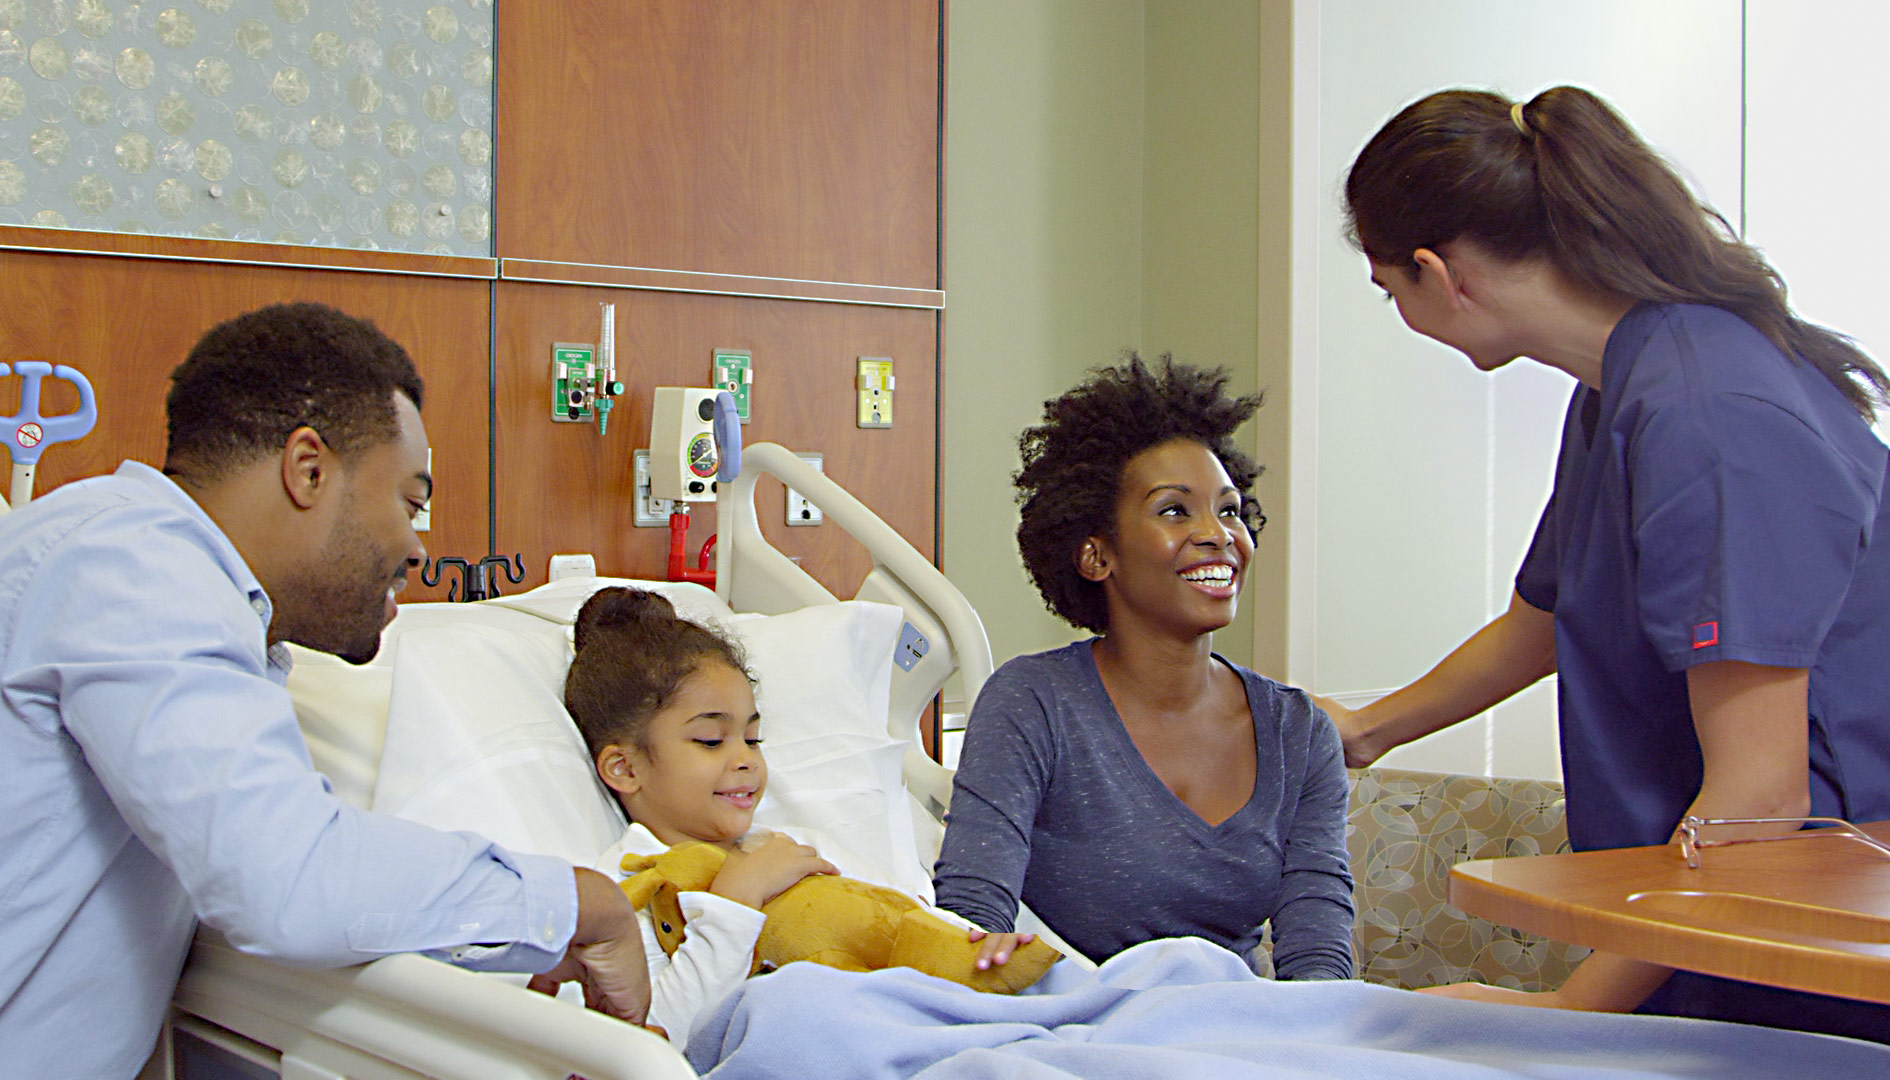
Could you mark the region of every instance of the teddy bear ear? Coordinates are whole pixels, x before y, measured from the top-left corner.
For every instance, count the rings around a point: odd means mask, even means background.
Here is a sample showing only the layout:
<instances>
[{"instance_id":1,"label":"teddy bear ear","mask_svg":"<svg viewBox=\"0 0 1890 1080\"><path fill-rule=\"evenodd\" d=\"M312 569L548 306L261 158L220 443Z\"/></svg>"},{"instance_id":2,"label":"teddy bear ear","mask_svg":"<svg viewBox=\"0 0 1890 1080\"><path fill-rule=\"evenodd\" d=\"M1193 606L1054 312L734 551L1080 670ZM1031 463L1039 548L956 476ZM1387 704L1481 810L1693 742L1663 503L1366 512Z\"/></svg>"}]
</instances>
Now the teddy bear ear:
<instances>
[{"instance_id":1,"label":"teddy bear ear","mask_svg":"<svg viewBox=\"0 0 1890 1080\"><path fill-rule=\"evenodd\" d=\"M641 909L647 905L658 888L666 882L655 866L654 858L630 855L624 857L620 865L624 871L633 875L621 882L620 886L634 909Z\"/></svg>"}]
</instances>

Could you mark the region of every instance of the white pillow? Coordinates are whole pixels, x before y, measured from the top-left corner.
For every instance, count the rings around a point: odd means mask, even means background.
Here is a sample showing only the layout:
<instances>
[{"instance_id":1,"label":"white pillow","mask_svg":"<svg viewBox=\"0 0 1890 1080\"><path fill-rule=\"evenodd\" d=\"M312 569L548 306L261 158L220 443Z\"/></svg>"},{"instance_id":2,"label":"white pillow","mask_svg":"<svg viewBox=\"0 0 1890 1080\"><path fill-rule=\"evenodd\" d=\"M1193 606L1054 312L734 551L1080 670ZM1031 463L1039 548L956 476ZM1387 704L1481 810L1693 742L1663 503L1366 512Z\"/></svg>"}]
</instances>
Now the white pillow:
<instances>
[{"instance_id":1,"label":"white pillow","mask_svg":"<svg viewBox=\"0 0 1890 1080\"><path fill-rule=\"evenodd\" d=\"M663 592L686 618L725 620L734 614L712 591L694 583L654 582L609 578L564 579L522 594L475 603L417 603L401 605L396 619L383 631L381 652L369 665L351 665L331 655L289 645L295 663L287 684L315 769L329 778L334 794L355 806L371 806L387 728L387 710L392 688L393 656L407 631L431 627L469 625L522 626L521 613L568 626L585 599L606 585L623 585Z\"/></svg>"},{"instance_id":2,"label":"white pillow","mask_svg":"<svg viewBox=\"0 0 1890 1080\"><path fill-rule=\"evenodd\" d=\"M930 865L921 860L902 772L905 744L890 734L888 720L893 650L904 619L900 608L876 603L853 601L811 606L777 616L736 616L732 627L748 650L757 685L757 704L770 776L768 789L754 816L758 826L809 828L832 838L838 850L822 851L851 875L880 882L931 902Z\"/></svg>"},{"instance_id":3,"label":"white pillow","mask_svg":"<svg viewBox=\"0 0 1890 1080\"><path fill-rule=\"evenodd\" d=\"M614 799L597 781L586 748L562 705L562 683L569 661L568 626L542 611L493 612L490 606L480 619L408 630L395 648L385 739L372 807L441 828L477 832L508 848L552 854L583 865L617 841L623 826ZM892 653L903 618L898 608L864 601L814 606L774 617L736 617L725 624L745 645L756 678L771 782L756 817L759 824L809 829L834 840L831 857L851 874L930 898L930 876L913 843L913 821L900 770L905 746L887 730ZM590 592L573 593L551 611L568 611L567 620Z\"/></svg>"}]
</instances>

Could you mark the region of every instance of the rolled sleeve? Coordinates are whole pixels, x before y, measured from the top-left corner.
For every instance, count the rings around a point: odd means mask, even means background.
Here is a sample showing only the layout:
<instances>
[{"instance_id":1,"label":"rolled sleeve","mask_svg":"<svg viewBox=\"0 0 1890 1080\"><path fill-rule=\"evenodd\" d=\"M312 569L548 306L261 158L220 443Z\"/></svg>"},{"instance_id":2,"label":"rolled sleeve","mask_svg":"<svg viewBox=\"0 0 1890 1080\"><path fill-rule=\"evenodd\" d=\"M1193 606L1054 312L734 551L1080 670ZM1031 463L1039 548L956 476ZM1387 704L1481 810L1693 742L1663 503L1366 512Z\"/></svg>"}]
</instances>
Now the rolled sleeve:
<instances>
[{"instance_id":1,"label":"rolled sleeve","mask_svg":"<svg viewBox=\"0 0 1890 1080\"><path fill-rule=\"evenodd\" d=\"M1642 629L1670 672L1708 661L1731 660L1787 667L1811 667L1847 595L1855 566L1865 549L1877 502L1865 479L1852 474L1825 439L1796 416L1767 401L1740 394L1723 394L1679 408L1657 412L1637 435L1630 458L1634 496L1633 529L1638 559L1636 583Z\"/></svg>"}]
</instances>

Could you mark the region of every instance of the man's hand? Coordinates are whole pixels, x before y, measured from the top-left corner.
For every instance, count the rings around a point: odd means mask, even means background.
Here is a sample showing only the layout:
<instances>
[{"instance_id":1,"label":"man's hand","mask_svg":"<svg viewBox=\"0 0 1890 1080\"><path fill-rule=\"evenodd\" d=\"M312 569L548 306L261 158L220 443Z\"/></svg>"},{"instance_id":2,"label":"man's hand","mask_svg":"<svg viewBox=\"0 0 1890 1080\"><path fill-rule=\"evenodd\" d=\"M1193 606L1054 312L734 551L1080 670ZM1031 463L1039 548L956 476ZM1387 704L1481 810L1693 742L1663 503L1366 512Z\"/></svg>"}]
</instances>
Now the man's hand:
<instances>
[{"instance_id":1,"label":"man's hand","mask_svg":"<svg viewBox=\"0 0 1890 1080\"><path fill-rule=\"evenodd\" d=\"M651 987L640 927L628 899L613 881L592 869L574 868L578 902L577 929L562 961L548 972L533 976L528 985L539 992L555 994L560 983L576 980L582 984L586 1006L634 1024L643 1023L651 1003Z\"/></svg>"}]
</instances>

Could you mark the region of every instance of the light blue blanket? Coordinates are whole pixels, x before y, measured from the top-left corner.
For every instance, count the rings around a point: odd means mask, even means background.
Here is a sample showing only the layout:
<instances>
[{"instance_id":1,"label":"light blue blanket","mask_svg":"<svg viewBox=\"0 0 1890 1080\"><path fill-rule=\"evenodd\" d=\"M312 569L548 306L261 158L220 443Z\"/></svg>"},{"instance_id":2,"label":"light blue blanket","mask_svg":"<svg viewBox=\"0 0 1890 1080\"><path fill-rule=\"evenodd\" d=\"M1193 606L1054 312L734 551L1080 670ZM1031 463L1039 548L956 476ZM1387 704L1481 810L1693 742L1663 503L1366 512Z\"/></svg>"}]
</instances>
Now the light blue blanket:
<instances>
[{"instance_id":1,"label":"light blue blanket","mask_svg":"<svg viewBox=\"0 0 1890 1080\"><path fill-rule=\"evenodd\" d=\"M905 969L854 975L803 962L751 980L698 1024L687 1053L696 1070L724 1080L782 1077L1057 1078L1163 1080L1191 1077L1351 1077L1369 1080L1417 1078L1550 1077L1848 1078L1890 1075L1890 1046L1699 1020L1588 1014L1453 1001L1357 982L1283 984L1256 978L1235 955L1203 940L1155 941L1126 950L1093 973L1060 963L1031 991L1015 997L982 994Z\"/></svg>"}]
</instances>

